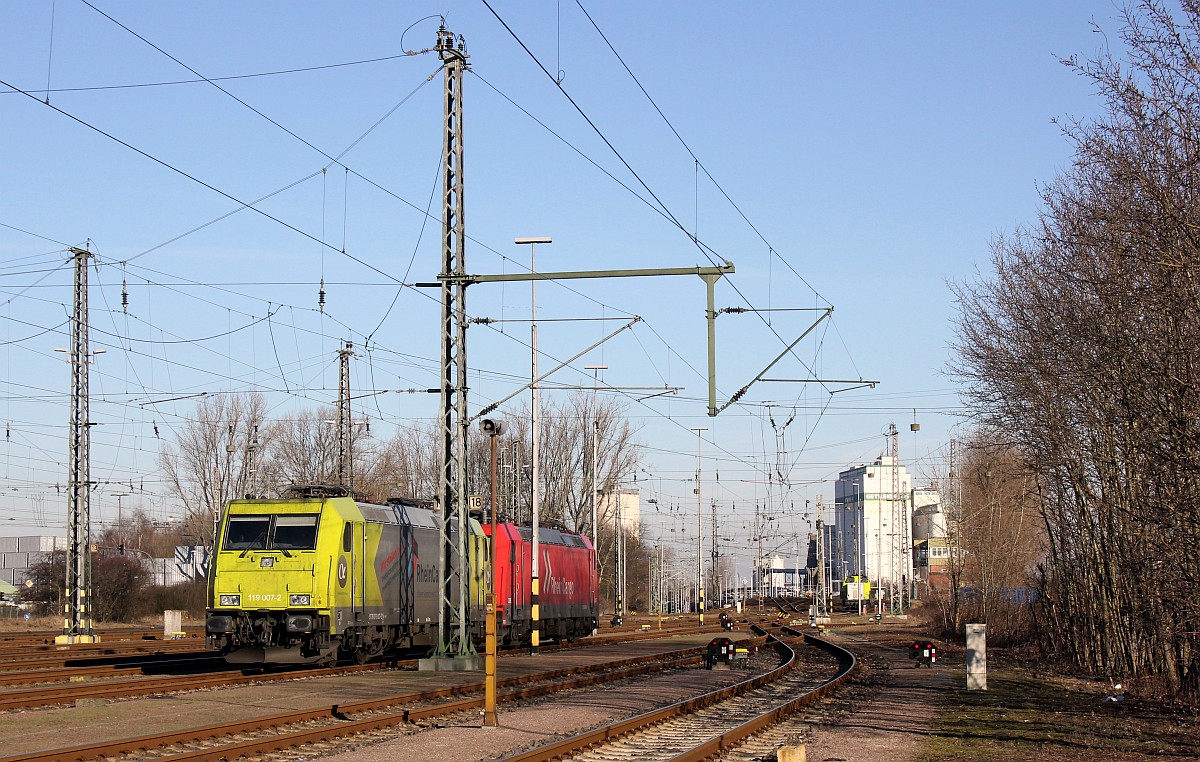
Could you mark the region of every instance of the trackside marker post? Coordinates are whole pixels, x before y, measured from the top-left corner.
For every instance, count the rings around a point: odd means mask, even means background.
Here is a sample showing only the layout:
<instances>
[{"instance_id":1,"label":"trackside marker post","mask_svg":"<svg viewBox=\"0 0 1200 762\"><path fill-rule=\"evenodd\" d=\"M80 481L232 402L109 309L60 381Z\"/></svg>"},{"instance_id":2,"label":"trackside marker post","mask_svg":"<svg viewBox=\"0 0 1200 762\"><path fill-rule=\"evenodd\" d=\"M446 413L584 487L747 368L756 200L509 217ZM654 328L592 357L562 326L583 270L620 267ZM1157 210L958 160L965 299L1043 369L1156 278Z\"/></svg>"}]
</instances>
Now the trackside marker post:
<instances>
[{"instance_id":1,"label":"trackside marker post","mask_svg":"<svg viewBox=\"0 0 1200 762\"><path fill-rule=\"evenodd\" d=\"M986 624L966 624L966 686L968 690L987 690L986 667Z\"/></svg>"}]
</instances>

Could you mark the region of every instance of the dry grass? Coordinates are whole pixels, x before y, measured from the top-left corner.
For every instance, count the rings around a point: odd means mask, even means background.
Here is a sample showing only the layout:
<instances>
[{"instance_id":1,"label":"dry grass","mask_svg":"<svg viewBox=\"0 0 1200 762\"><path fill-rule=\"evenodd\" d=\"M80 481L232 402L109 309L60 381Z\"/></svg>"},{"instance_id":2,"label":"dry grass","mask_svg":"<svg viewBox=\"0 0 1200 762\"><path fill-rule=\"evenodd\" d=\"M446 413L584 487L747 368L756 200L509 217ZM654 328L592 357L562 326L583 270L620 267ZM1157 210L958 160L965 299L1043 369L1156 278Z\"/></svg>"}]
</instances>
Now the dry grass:
<instances>
[{"instance_id":1,"label":"dry grass","mask_svg":"<svg viewBox=\"0 0 1200 762\"><path fill-rule=\"evenodd\" d=\"M1194 713L1176 710L1130 698L1119 702L1105 701L1111 690L1107 683L1060 677L1035 677L1033 672L1016 667L989 669L987 691L952 690L945 695L920 759L931 762L935 760L1143 760L1169 758L1200 759L1200 726Z\"/></svg>"}]
</instances>

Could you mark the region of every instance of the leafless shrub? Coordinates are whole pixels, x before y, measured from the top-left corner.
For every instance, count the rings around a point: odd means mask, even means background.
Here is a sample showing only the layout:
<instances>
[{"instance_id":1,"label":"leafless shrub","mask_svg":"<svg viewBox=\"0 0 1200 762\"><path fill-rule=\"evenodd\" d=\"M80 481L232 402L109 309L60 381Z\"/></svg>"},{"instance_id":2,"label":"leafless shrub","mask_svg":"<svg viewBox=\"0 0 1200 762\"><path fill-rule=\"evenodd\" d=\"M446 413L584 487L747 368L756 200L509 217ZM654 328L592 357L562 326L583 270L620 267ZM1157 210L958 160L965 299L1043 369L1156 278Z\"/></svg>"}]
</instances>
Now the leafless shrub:
<instances>
[{"instance_id":1,"label":"leafless shrub","mask_svg":"<svg viewBox=\"0 0 1200 762\"><path fill-rule=\"evenodd\" d=\"M1039 570L1041 624L1048 646L1083 666L1117 675L1163 678L1174 694L1200 698L1200 612L1193 592L1200 581L1200 365L1200 289L1196 280L1200 259L1200 9L1194 0L1185 0L1175 16L1159 0L1147 0L1128 12L1123 37L1130 54L1125 64L1106 54L1087 62L1066 61L1098 88L1109 109L1103 121L1067 124L1065 131L1077 148L1073 166L1046 188L1040 224L994 242L992 276L956 287L960 309L953 369L969 386L969 400L981 423L1008 438L1036 479L1032 484L1046 528L1047 556Z\"/></svg>"}]
</instances>

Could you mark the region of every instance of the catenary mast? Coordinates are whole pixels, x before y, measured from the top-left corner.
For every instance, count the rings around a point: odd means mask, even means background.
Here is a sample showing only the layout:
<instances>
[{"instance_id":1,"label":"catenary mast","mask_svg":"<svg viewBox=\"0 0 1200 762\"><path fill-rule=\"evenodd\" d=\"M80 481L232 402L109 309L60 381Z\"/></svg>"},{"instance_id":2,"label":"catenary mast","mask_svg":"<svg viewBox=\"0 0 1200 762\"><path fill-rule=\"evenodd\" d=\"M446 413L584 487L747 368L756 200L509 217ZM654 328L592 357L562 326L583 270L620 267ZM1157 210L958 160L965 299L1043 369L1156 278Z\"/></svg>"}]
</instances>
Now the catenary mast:
<instances>
[{"instance_id":1,"label":"catenary mast","mask_svg":"<svg viewBox=\"0 0 1200 762\"><path fill-rule=\"evenodd\" d=\"M462 83L467 57L462 40L455 44L455 35L443 26L439 30L435 49L444 64L443 194L441 292L441 358L442 381L439 416L442 446L439 479L440 540L439 567L441 604L439 608L439 643L432 661L435 668L450 667L446 659L478 659L468 631L467 610L468 598L467 577L463 570L466 553L466 439L468 431L467 403L465 243L463 165L463 129Z\"/></svg>"},{"instance_id":2,"label":"catenary mast","mask_svg":"<svg viewBox=\"0 0 1200 762\"><path fill-rule=\"evenodd\" d=\"M90 479L89 352L88 295L88 261L92 255L86 249L70 248L74 261L74 303L71 344L69 357L72 379L70 418L70 469L68 487L69 503L63 634L55 640L66 643L86 643L96 641L92 616L92 571L90 529Z\"/></svg>"}]
</instances>

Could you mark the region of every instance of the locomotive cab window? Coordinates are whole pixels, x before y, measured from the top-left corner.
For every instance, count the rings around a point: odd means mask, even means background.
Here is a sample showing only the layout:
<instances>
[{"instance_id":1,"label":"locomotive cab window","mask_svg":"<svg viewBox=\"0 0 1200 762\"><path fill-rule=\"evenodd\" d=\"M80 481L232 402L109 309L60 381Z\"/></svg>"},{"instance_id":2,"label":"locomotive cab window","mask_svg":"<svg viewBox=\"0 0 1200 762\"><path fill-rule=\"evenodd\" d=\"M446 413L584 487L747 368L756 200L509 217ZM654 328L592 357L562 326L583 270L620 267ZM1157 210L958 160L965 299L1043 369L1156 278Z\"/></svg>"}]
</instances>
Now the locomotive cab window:
<instances>
[{"instance_id":1,"label":"locomotive cab window","mask_svg":"<svg viewBox=\"0 0 1200 762\"><path fill-rule=\"evenodd\" d=\"M225 537L224 548L228 550L266 549L271 516L229 516Z\"/></svg>"},{"instance_id":2,"label":"locomotive cab window","mask_svg":"<svg viewBox=\"0 0 1200 762\"><path fill-rule=\"evenodd\" d=\"M313 550L316 546L316 538L319 515L235 515L229 517L223 546L225 550Z\"/></svg>"},{"instance_id":3,"label":"locomotive cab window","mask_svg":"<svg viewBox=\"0 0 1200 762\"><path fill-rule=\"evenodd\" d=\"M296 550L312 550L316 548L316 542L318 515L279 515L274 517L275 523L271 546L273 548Z\"/></svg>"}]
</instances>

